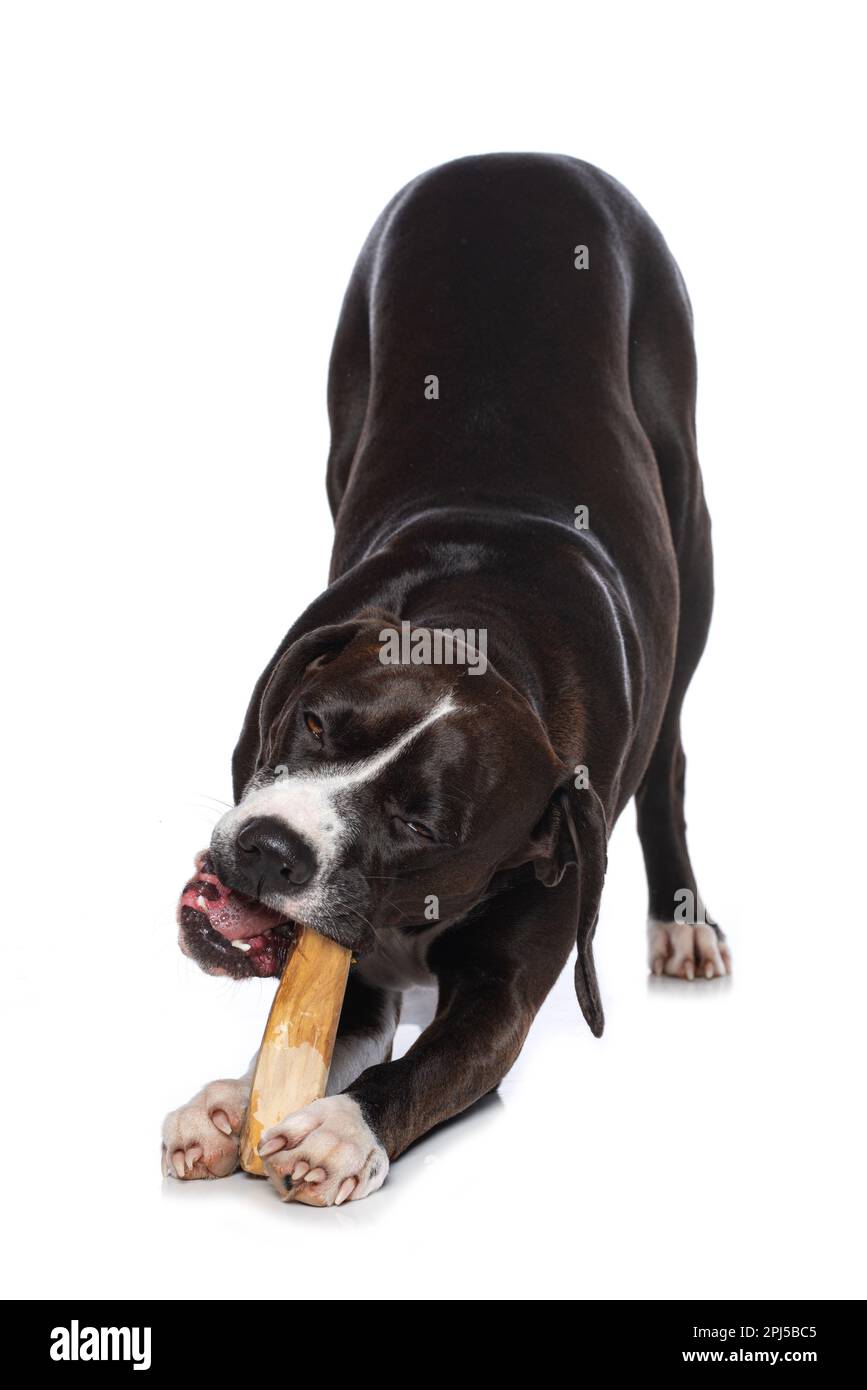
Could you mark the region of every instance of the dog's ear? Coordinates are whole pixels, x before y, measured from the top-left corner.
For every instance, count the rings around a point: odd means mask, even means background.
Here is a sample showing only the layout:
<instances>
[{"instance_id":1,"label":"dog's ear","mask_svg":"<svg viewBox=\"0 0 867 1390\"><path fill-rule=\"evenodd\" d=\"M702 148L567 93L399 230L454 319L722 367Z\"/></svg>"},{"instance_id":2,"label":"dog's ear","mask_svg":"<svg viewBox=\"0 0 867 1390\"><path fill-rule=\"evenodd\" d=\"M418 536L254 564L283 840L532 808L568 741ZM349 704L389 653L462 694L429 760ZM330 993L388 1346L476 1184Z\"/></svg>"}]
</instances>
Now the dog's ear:
<instances>
[{"instance_id":1,"label":"dog's ear","mask_svg":"<svg viewBox=\"0 0 867 1390\"><path fill-rule=\"evenodd\" d=\"M279 657L262 692L258 709L259 745L264 746L288 696L308 673L329 664L370 624L362 619L354 619L345 622L325 625L312 630L294 640Z\"/></svg>"},{"instance_id":2,"label":"dog's ear","mask_svg":"<svg viewBox=\"0 0 867 1390\"><path fill-rule=\"evenodd\" d=\"M591 786L577 791L570 783L556 792L533 834L531 859L537 878L546 886L565 891L564 877L571 871L575 878L577 959L575 970L575 989L583 1015L595 1036L602 1036L604 1019L592 951L593 938L598 918L600 901L607 865L607 829L605 813L600 799Z\"/></svg>"},{"instance_id":3,"label":"dog's ear","mask_svg":"<svg viewBox=\"0 0 867 1390\"><path fill-rule=\"evenodd\" d=\"M269 741L274 724L289 695L306 674L332 661L364 630L374 624L382 626L383 618L378 614L365 614L351 620L318 626L294 638L291 632L258 681L249 705L240 738L234 752L232 765L235 799L239 799Z\"/></svg>"}]
</instances>

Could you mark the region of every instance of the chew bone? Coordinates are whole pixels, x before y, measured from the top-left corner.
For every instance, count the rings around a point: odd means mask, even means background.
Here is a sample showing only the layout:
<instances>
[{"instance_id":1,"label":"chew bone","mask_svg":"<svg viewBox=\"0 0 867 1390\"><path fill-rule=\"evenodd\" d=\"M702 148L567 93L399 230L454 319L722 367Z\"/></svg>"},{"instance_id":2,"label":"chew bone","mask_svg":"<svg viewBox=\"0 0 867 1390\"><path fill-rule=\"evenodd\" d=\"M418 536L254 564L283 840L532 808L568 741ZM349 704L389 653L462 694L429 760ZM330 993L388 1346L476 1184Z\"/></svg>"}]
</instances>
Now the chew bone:
<instances>
[{"instance_id":1,"label":"chew bone","mask_svg":"<svg viewBox=\"0 0 867 1390\"><path fill-rule=\"evenodd\" d=\"M257 1152L263 1131L296 1110L324 1096L351 957L350 951L307 927L298 927L297 941L286 965L271 1007L255 1069L240 1150L241 1165L249 1174L264 1175L264 1166Z\"/></svg>"}]
</instances>

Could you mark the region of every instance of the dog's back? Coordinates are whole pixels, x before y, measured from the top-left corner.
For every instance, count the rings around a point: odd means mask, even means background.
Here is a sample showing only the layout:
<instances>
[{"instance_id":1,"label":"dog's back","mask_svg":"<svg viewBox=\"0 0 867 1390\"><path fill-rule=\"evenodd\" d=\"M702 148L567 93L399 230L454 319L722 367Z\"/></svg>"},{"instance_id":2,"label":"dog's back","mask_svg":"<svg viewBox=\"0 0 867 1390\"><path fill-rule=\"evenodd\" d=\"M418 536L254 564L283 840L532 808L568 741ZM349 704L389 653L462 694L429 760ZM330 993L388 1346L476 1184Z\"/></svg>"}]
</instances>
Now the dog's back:
<instances>
[{"instance_id":1,"label":"dog's back","mask_svg":"<svg viewBox=\"0 0 867 1390\"><path fill-rule=\"evenodd\" d=\"M422 539L428 514L437 537L480 521L479 534L491 539L502 520L515 570L548 596L549 645L562 655L596 650L585 587L572 568L576 547L593 547L616 574L629 629L642 633L631 662L644 668L637 695L645 702L641 726L623 781L624 796L634 788L654 741L678 658L691 670L707 632L712 592L709 527L695 445L695 365L690 304L678 269L653 221L617 181L587 163L561 155L503 154L465 158L423 174L398 194L380 216L364 246L347 292L332 356L329 390L332 442L327 482L336 525L332 580L412 523L414 537ZM577 507L586 508L587 531L575 530Z\"/></svg>"},{"instance_id":2,"label":"dog's back","mask_svg":"<svg viewBox=\"0 0 867 1390\"><path fill-rule=\"evenodd\" d=\"M623 186L591 165L564 156L505 154L465 158L423 174L391 200L367 240L348 290L332 361L329 398L333 437L328 486L338 525L338 566L358 558L371 538L356 518L386 515L395 521L426 506L525 508L571 524L577 504L590 508L594 533L615 553L627 528L637 587L642 587L642 532L654 543L665 526L659 479L672 461L670 443L693 437L694 364L689 304L679 272L654 224ZM402 485L395 490L394 457L403 458ZM680 477L672 488L681 508L685 490Z\"/></svg>"}]
</instances>

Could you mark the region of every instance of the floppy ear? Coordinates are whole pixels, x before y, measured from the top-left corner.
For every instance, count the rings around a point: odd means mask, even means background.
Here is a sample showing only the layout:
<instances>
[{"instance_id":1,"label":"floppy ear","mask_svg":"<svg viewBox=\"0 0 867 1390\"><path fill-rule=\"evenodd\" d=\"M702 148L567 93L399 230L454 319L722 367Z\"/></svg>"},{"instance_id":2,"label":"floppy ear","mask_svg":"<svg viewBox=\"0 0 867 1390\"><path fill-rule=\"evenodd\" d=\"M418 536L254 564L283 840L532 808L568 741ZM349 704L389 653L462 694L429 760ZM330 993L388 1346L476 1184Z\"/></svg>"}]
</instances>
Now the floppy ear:
<instances>
[{"instance_id":1,"label":"floppy ear","mask_svg":"<svg viewBox=\"0 0 867 1390\"><path fill-rule=\"evenodd\" d=\"M532 860L537 878L548 887L557 887L572 866L575 870L577 959L575 970L575 990L583 1014L594 1035L600 1037L605 1025L592 951L592 943L598 917L601 894L607 865L607 828L605 814L600 798L591 787L577 791L571 784L556 792L544 816L534 832Z\"/></svg>"},{"instance_id":2,"label":"floppy ear","mask_svg":"<svg viewBox=\"0 0 867 1390\"><path fill-rule=\"evenodd\" d=\"M248 708L240 738L234 752L232 765L235 799L239 799L267 742L273 724L287 696L308 671L326 664L340 654L359 633L375 621L382 625L380 617L365 616L347 621L319 626L291 640L291 632L258 681Z\"/></svg>"},{"instance_id":3,"label":"floppy ear","mask_svg":"<svg viewBox=\"0 0 867 1390\"><path fill-rule=\"evenodd\" d=\"M336 658L370 623L360 618L319 627L298 638L284 651L275 664L259 701L258 724L260 750L265 747L274 724L288 695L309 671L318 669Z\"/></svg>"}]
</instances>

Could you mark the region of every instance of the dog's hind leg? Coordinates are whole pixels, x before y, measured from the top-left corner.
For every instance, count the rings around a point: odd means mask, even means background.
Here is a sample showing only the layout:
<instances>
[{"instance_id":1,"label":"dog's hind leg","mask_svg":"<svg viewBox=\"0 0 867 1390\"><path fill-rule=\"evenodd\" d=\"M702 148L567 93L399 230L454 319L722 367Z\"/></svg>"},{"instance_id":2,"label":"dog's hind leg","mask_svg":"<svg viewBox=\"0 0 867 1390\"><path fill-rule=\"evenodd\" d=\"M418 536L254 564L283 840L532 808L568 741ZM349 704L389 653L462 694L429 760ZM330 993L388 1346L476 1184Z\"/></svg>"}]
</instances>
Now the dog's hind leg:
<instances>
[{"instance_id":1,"label":"dog's hind leg","mask_svg":"<svg viewBox=\"0 0 867 1390\"><path fill-rule=\"evenodd\" d=\"M714 978L731 972L731 958L723 935L718 926L708 918L698 888L687 847L684 808L685 757L680 736L680 700L669 703L660 735L643 781L636 795L638 826L645 862L649 891L648 950L650 968L655 975L667 974L690 980L696 977Z\"/></svg>"},{"instance_id":2,"label":"dog's hind leg","mask_svg":"<svg viewBox=\"0 0 867 1390\"><path fill-rule=\"evenodd\" d=\"M688 851L684 807L685 757L681 737L680 716L683 699L705 645L713 607L713 569L710 519L705 502L695 440L695 362L690 309L679 273L663 244L652 250L656 263L652 303L634 305L630 377L635 410L654 451L667 510L679 576L680 605L674 674L657 742L636 795L637 819L649 886L649 961L652 972L687 979L721 976L731 970L731 959L722 933L706 916Z\"/></svg>"},{"instance_id":3,"label":"dog's hind leg","mask_svg":"<svg viewBox=\"0 0 867 1390\"><path fill-rule=\"evenodd\" d=\"M684 979L712 978L728 973L731 962L721 933L706 916L687 845L684 799L686 761L681 738L681 705L706 640L712 605L712 564L709 521L705 508L696 521L697 533L688 537L679 553L681 604L674 675L656 744L636 797L638 829L644 855L649 889L648 940L650 969L656 974L674 975Z\"/></svg>"}]
</instances>

